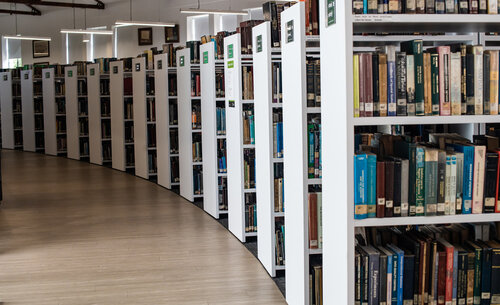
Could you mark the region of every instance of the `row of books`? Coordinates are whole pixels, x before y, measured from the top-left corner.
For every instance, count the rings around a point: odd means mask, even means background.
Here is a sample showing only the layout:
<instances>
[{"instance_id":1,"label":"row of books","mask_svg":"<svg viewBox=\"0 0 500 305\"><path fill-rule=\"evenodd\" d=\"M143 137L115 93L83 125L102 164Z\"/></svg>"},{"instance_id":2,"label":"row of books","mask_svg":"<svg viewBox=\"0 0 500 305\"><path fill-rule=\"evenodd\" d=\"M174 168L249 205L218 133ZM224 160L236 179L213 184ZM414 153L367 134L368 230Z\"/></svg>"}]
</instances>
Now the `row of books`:
<instances>
[{"instance_id":1,"label":"row of books","mask_svg":"<svg viewBox=\"0 0 500 305\"><path fill-rule=\"evenodd\" d=\"M410 0L353 0L353 13L356 14L496 14L500 13L498 1L496 0Z\"/></svg>"},{"instance_id":2,"label":"row of books","mask_svg":"<svg viewBox=\"0 0 500 305\"><path fill-rule=\"evenodd\" d=\"M88 118L80 118L79 121L79 133L80 137L84 137L88 136L89 132L88 122Z\"/></svg>"},{"instance_id":3,"label":"row of books","mask_svg":"<svg viewBox=\"0 0 500 305\"><path fill-rule=\"evenodd\" d=\"M156 125L152 124L148 124L147 127L147 141L148 147L152 148L156 147Z\"/></svg>"},{"instance_id":4,"label":"row of books","mask_svg":"<svg viewBox=\"0 0 500 305\"><path fill-rule=\"evenodd\" d=\"M217 123L216 121L217 127L217 135L225 135L226 133L226 114L225 107L223 106L217 106L216 109L216 117Z\"/></svg>"},{"instance_id":5,"label":"row of books","mask_svg":"<svg viewBox=\"0 0 500 305\"><path fill-rule=\"evenodd\" d=\"M16 129L22 129L22 116L19 114L15 114L13 117L13 127L16 132Z\"/></svg>"},{"instance_id":6,"label":"row of books","mask_svg":"<svg viewBox=\"0 0 500 305\"><path fill-rule=\"evenodd\" d=\"M44 134L43 132L41 133L35 133L35 145L37 152L38 152L44 149L45 142L44 138Z\"/></svg>"},{"instance_id":7,"label":"row of books","mask_svg":"<svg viewBox=\"0 0 500 305\"><path fill-rule=\"evenodd\" d=\"M244 21L240 23L239 27L236 30L237 33L240 33L241 49L241 54L252 54L253 51L252 46L252 28L263 22L262 20L247 20L249 21Z\"/></svg>"},{"instance_id":8,"label":"row of books","mask_svg":"<svg viewBox=\"0 0 500 305\"><path fill-rule=\"evenodd\" d=\"M284 219L280 218L275 221L275 261L276 265L280 266L284 266L285 264L285 232Z\"/></svg>"},{"instance_id":9,"label":"row of books","mask_svg":"<svg viewBox=\"0 0 500 305\"><path fill-rule=\"evenodd\" d=\"M76 61L72 64L77 67L77 75L80 76L85 76L87 72L87 66L89 63L90 62L80 61Z\"/></svg>"},{"instance_id":10,"label":"row of books","mask_svg":"<svg viewBox=\"0 0 500 305\"><path fill-rule=\"evenodd\" d=\"M278 213L280 212L284 212L284 179L283 181L284 174L283 167L283 163L275 163L273 164L274 176L274 212Z\"/></svg>"},{"instance_id":11,"label":"row of books","mask_svg":"<svg viewBox=\"0 0 500 305\"><path fill-rule=\"evenodd\" d=\"M35 131L43 131L44 129L44 117L40 115L36 115L34 119L35 125Z\"/></svg>"},{"instance_id":12,"label":"row of books","mask_svg":"<svg viewBox=\"0 0 500 305\"><path fill-rule=\"evenodd\" d=\"M256 187L255 165L255 150L253 149L244 149L244 154L243 152L244 160L243 168L244 170L244 188L247 189L252 189Z\"/></svg>"},{"instance_id":13,"label":"row of books","mask_svg":"<svg viewBox=\"0 0 500 305\"><path fill-rule=\"evenodd\" d=\"M176 125L178 124L177 105L177 101L175 100L170 100L169 103L169 125Z\"/></svg>"},{"instance_id":14,"label":"row of books","mask_svg":"<svg viewBox=\"0 0 500 305\"><path fill-rule=\"evenodd\" d=\"M109 118L111 116L110 111L111 107L110 106L110 98L108 97L104 97L106 98L101 98L100 105L101 103L101 117L105 117Z\"/></svg>"},{"instance_id":15,"label":"row of books","mask_svg":"<svg viewBox=\"0 0 500 305\"><path fill-rule=\"evenodd\" d=\"M274 110L273 113L273 158L283 158L284 147L283 142L283 126L282 111L276 110Z\"/></svg>"},{"instance_id":16,"label":"row of books","mask_svg":"<svg viewBox=\"0 0 500 305\"><path fill-rule=\"evenodd\" d=\"M88 100L85 98L78 98L78 112L79 116L87 116L88 114Z\"/></svg>"},{"instance_id":17,"label":"row of books","mask_svg":"<svg viewBox=\"0 0 500 305\"><path fill-rule=\"evenodd\" d=\"M101 133L102 139L110 139L111 137L111 122L108 118L108 120L102 120L101 123Z\"/></svg>"},{"instance_id":18,"label":"row of books","mask_svg":"<svg viewBox=\"0 0 500 305\"><path fill-rule=\"evenodd\" d=\"M354 55L354 117L388 116L441 115L469 115L498 114L499 92L500 87L498 78L499 68L499 50L493 50L482 51L484 47L461 44L449 46L441 46L423 51L423 40L414 40L401 43L400 52L396 52L396 46L387 46L378 48L378 52L367 52Z\"/></svg>"},{"instance_id":19,"label":"row of books","mask_svg":"<svg viewBox=\"0 0 500 305\"><path fill-rule=\"evenodd\" d=\"M65 83L62 81L56 81L55 84L55 95L57 96L61 96L65 95Z\"/></svg>"},{"instance_id":20,"label":"row of books","mask_svg":"<svg viewBox=\"0 0 500 305\"><path fill-rule=\"evenodd\" d=\"M171 163L171 182L173 183L177 183L180 181L179 170L179 158L177 157L173 157L175 158L171 158L170 165Z\"/></svg>"},{"instance_id":21,"label":"row of books","mask_svg":"<svg viewBox=\"0 0 500 305\"><path fill-rule=\"evenodd\" d=\"M148 154L148 172L151 174L153 174L157 172L157 158L156 151L149 151Z\"/></svg>"},{"instance_id":22,"label":"row of books","mask_svg":"<svg viewBox=\"0 0 500 305\"><path fill-rule=\"evenodd\" d=\"M200 77L200 73L199 71L193 72L195 71L191 72L191 96L193 97L197 97L201 96L201 88Z\"/></svg>"},{"instance_id":23,"label":"row of books","mask_svg":"<svg viewBox=\"0 0 500 305\"><path fill-rule=\"evenodd\" d=\"M62 98L60 97L55 99L56 110L56 114L65 114L65 98Z\"/></svg>"},{"instance_id":24,"label":"row of books","mask_svg":"<svg viewBox=\"0 0 500 305\"><path fill-rule=\"evenodd\" d=\"M14 132L14 144L15 148L19 147L22 148L23 144L23 134L21 130L17 130L15 131Z\"/></svg>"},{"instance_id":25,"label":"row of books","mask_svg":"<svg viewBox=\"0 0 500 305\"><path fill-rule=\"evenodd\" d=\"M323 244L322 237L322 192L309 192L308 197L308 222L309 244L309 249L321 249Z\"/></svg>"},{"instance_id":26,"label":"row of books","mask_svg":"<svg viewBox=\"0 0 500 305\"><path fill-rule=\"evenodd\" d=\"M56 117L56 132L59 133L65 133L66 131L66 120L64 118L60 117Z\"/></svg>"},{"instance_id":27,"label":"row of books","mask_svg":"<svg viewBox=\"0 0 500 305\"><path fill-rule=\"evenodd\" d=\"M223 211L227 211L228 209L228 194L227 181L227 177L218 177L218 194L219 210Z\"/></svg>"},{"instance_id":28,"label":"row of books","mask_svg":"<svg viewBox=\"0 0 500 305\"><path fill-rule=\"evenodd\" d=\"M112 158L112 148L111 141L104 141L106 142L102 142L102 158L103 162L107 163L111 162Z\"/></svg>"},{"instance_id":29,"label":"row of books","mask_svg":"<svg viewBox=\"0 0 500 305\"><path fill-rule=\"evenodd\" d=\"M43 99L41 98L35 98L33 101L34 109L34 113L37 114L43 114Z\"/></svg>"},{"instance_id":30,"label":"row of books","mask_svg":"<svg viewBox=\"0 0 500 305\"><path fill-rule=\"evenodd\" d=\"M499 175L499 138L494 136L474 136L474 143L456 134L431 134L428 142L411 142L411 138L378 134L373 146L365 146L361 149L369 153L357 153L354 162L355 218L406 216L423 216L491 213L500 212L500 205L497 204Z\"/></svg>"},{"instance_id":31,"label":"row of books","mask_svg":"<svg viewBox=\"0 0 500 305\"><path fill-rule=\"evenodd\" d=\"M124 119L129 120L133 119L133 99L131 98L127 98L125 99L124 100Z\"/></svg>"},{"instance_id":32,"label":"row of books","mask_svg":"<svg viewBox=\"0 0 500 305\"><path fill-rule=\"evenodd\" d=\"M307 107L321 107L321 85L320 64L320 60L316 59L308 58L306 61L306 73L307 87L306 85L307 91Z\"/></svg>"},{"instance_id":33,"label":"row of books","mask_svg":"<svg viewBox=\"0 0 500 305\"><path fill-rule=\"evenodd\" d=\"M77 92L78 96L82 96L87 95L87 80L85 79L78 79L77 82Z\"/></svg>"},{"instance_id":34,"label":"row of books","mask_svg":"<svg viewBox=\"0 0 500 305\"><path fill-rule=\"evenodd\" d=\"M193 170L193 190L195 195L202 195L203 193L203 176L202 167L200 166L195 166Z\"/></svg>"},{"instance_id":35,"label":"row of books","mask_svg":"<svg viewBox=\"0 0 500 305\"><path fill-rule=\"evenodd\" d=\"M292 2L280 3L282 2L277 3L276 1L269 1L262 4L263 14L264 20L270 22L271 26L271 42L273 47L278 48L281 46L281 14L286 8L290 7L293 3Z\"/></svg>"},{"instance_id":36,"label":"row of books","mask_svg":"<svg viewBox=\"0 0 500 305\"><path fill-rule=\"evenodd\" d=\"M256 193L245 193L244 199L245 205L245 232L257 232L257 219L256 198Z\"/></svg>"},{"instance_id":37,"label":"row of books","mask_svg":"<svg viewBox=\"0 0 500 305\"><path fill-rule=\"evenodd\" d=\"M225 96L225 86L224 71L216 71L215 80L216 99L217 98L224 98Z\"/></svg>"},{"instance_id":38,"label":"row of books","mask_svg":"<svg viewBox=\"0 0 500 305\"><path fill-rule=\"evenodd\" d=\"M322 256L311 256L311 261L309 271L309 304L314 305L323 305L323 286L322 263Z\"/></svg>"},{"instance_id":39,"label":"row of books","mask_svg":"<svg viewBox=\"0 0 500 305\"><path fill-rule=\"evenodd\" d=\"M127 96L132 96L133 94L133 84L132 77L124 77L123 82L124 80L124 95Z\"/></svg>"},{"instance_id":40,"label":"row of books","mask_svg":"<svg viewBox=\"0 0 500 305\"><path fill-rule=\"evenodd\" d=\"M79 148L80 156L89 156L89 142L88 138L83 138L78 142L80 143Z\"/></svg>"},{"instance_id":41,"label":"row of books","mask_svg":"<svg viewBox=\"0 0 500 305\"><path fill-rule=\"evenodd\" d=\"M170 129L170 153L173 154L177 154L179 153L178 140L178 129Z\"/></svg>"},{"instance_id":42,"label":"row of books","mask_svg":"<svg viewBox=\"0 0 500 305\"><path fill-rule=\"evenodd\" d=\"M218 173L227 173L227 169L226 140L224 139L218 139L217 142L217 149L218 169Z\"/></svg>"},{"instance_id":43,"label":"row of books","mask_svg":"<svg viewBox=\"0 0 500 305\"><path fill-rule=\"evenodd\" d=\"M100 90L99 88L100 95L110 95L110 79L100 79Z\"/></svg>"},{"instance_id":44,"label":"row of books","mask_svg":"<svg viewBox=\"0 0 500 305\"><path fill-rule=\"evenodd\" d=\"M156 120L156 116L155 99L153 98L147 98L147 121L150 122L155 122Z\"/></svg>"},{"instance_id":45,"label":"row of books","mask_svg":"<svg viewBox=\"0 0 500 305\"><path fill-rule=\"evenodd\" d=\"M186 48L190 49L190 60L191 64L199 64L201 56L200 55L200 48L201 42L199 41L190 41L186 42Z\"/></svg>"},{"instance_id":46,"label":"row of books","mask_svg":"<svg viewBox=\"0 0 500 305\"><path fill-rule=\"evenodd\" d=\"M15 114L15 112L21 113L22 111L22 105L21 100L17 99L14 99L12 102L12 110Z\"/></svg>"},{"instance_id":47,"label":"row of books","mask_svg":"<svg viewBox=\"0 0 500 305\"><path fill-rule=\"evenodd\" d=\"M233 34L235 33L231 32L225 31L221 31L214 35L205 35L200 38L201 44L205 44L210 42L214 42L214 51L215 59L223 59L224 57L224 38Z\"/></svg>"},{"instance_id":48,"label":"row of books","mask_svg":"<svg viewBox=\"0 0 500 305\"><path fill-rule=\"evenodd\" d=\"M192 158L193 162L202 162L202 147L201 138L199 139L194 139L192 145Z\"/></svg>"},{"instance_id":49,"label":"row of books","mask_svg":"<svg viewBox=\"0 0 500 305\"><path fill-rule=\"evenodd\" d=\"M125 141L126 145L128 143L133 143L134 141L134 127L133 122L125 122L124 131Z\"/></svg>"},{"instance_id":50,"label":"row of books","mask_svg":"<svg viewBox=\"0 0 500 305\"><path fill-rule=\"evenodd\" d=\"M135 159L134 146L132 145L128 145L126 146L125 147L125 163L127 167L133 167L135 164Z\"/></svg>"},{"instance_id":51,"label":"row of books","mask_svg":"<svg viewBox=\"0 0 500 305\"><path fill-rule=\"evenodd\" d=\"M254 112L253 108L249 107L248 109L243 111L243 144L255 144L255 129Z\"/></svg>"},{"instance_id":52,"label":"row of books","mask_svg":"<svg viewBox=\"0 0 500 305\"><path fill-rule=\"evenodd\" d=\"M43 94L43 83L41 82L34 82L33 85L33 94L35 97L44 95Z\"/></svg>"},{"instance_id":53,"label":"row of books","mask_svg":"<svg viewBox=\"0 0 500 305\"><path fill-rule=\"evenodd\" d=\"M12 83L12 96L15 97L20 97L21 95L21 84L19 83Z\"/></svg>"},{"instance_id":54,"label":"row of books","mask_svg":"<svg viewBox=\"0 0 500 305\"><path fill-rule=\"evenodd\" d=\"M201 107L199 104L200 103L193 103L192 106L192 118L191 116L192 124L192 129L201 129L202 127Z\"/></svg>"},{"instance_id":55,"label":"row of books","mask_svg":"<svg viewBox=\"0 0 500 305\"><path fill-rule=\"evenodd\" d=\"M498 304L500 296L500 243L496 234L499 224L488 223L479 225L469 224L459 224L440 226L432 225L404 228L406 227L372 228L358 231L356 235L355 262L355 303L360 304L486 304ZM483 231L479 236L473 233L478 229Z\"/></svg>"},{"instance_id":56,"label":"row of books","mask_svg":"<svg viewBox=\"0 0 500 305\"><path fill-rule=\"evenodd\" d=\"M178 47L174 47L174 44L172 43L168 43L170 44L165 44L162 46L163 52L164 54L168 54L168 67L176 67L176 51L180 48Z\"/></svg>"},{"instance_id":57,"label":"row of books","mask_svg":"<svg viewBox=\"0 0 500 305\"><path fill-rule=\"evenodd\" d=\"M109 74L110 72L110 62L114 61L117 59L115 58L96 58L98 59L94 59L94 63L99 64L99 73L102 74Z\"/></svg>"},{"instance_id":58,"label":"row of books","mask_svg":"<svg viewBox=\"0 0 500 305\"><path fill-rule=\"evenodd\" d=\"M245 100L253 100L254 96L253 79L253 67L251 66L242 66L242 99Z\"/></svg>"},{"instance_id":59,"label":"row of books","mask_svg":"<svg viewBox=\"0 0 500 305\"><path fill-rule=\"evenodd\" d=\"M65 136L58 136L56 140L57 145L57 152L65 152L67 149L67 140Z\"/></svg>"},{"instance_id":60,"label":"row of books","mask_svg":"<svg viewBox=\"0 0 500 305\"><path fill-rule=\"evenodd\" d=\"M272 65L272 92L273 98L272 102L275 103L282 103L283 101L283 97L282 76L282 63L280 62L273 62Z\"/></svg>"},{"instance_id":61,"label":"row of books","mask_svg":"<svg viewBox=\"0 0 500 305\"><path fill-rule=\"evenodd\" d=\"M146 95L153 96L155 93L155 77L152 75L146 75Z\"/></svg>"},{"instance_id":62,"label":"row of books","mask_svg":"<svg viewBox=\"0 0 500 305\"><path fill-rule=\"evenodd\" d=\"M169 74L168 77L168 82L169 96L177 96L177 75L175 74Z\"/></svg>"},{"instance_id":63,"label":"row of books","mask_svg":"<svg viewBox=\"0 0 500 305\"><path fill-rule=\"evenodd\" d=\"M308 124L308 178L322 178L322 169L321 146L321 128L320 117L314 117Z\"/></svg>"}]
</instances>

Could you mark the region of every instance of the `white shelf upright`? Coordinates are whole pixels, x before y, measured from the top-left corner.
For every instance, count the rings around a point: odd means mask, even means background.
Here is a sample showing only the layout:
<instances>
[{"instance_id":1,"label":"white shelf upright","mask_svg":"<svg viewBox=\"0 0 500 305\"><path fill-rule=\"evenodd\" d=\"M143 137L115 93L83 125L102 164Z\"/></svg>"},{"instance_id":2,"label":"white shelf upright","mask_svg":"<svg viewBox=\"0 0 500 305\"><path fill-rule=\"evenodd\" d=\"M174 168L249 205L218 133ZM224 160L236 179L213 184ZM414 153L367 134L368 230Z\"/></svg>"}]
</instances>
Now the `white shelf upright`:
<instances>
[{"instance_id":1,"label":"white shelf upright","mask_svg":"<svg viewBox=\"0 0 500 305\"><path fill-rule=\"evenodd\" d=\"M32 70L21 70L21 87L22 109L23 142L23 147L24 151L34 152L36 151L35 136L35 117L34 110L33 87Z\"/></svg>"},{"instance_id":2,"label":"white shelf upright","mask_svg":"<svg viewBox=\"0 0 500 305\"><path fill-rule=\"evenodd\" d=\"M157 163L157 183L162 186L168 189L172 189L170 148L169 109L169 80L168 53L155 55L155 88L156 118L156 129Z\"/></svg>"},{"instance_id":3,"label":"white shelf upright","mask_svg":"<svg viewBox=\"0 0 500 305\"><path fill-rule=\"evenodd\" d=\"M32 70L33 92L34 121L35 142L36 152L45 153L45 141L44 122L43 99L43 86L42 71L40 67L36 69ZM35 75L36 71L39 71L40 75Z\"/></svg>"},{"instance_id":4,"label":"white shelf upright","mask_svg":"<svg viewBox=\"0 0 500 305\"><path fill-rule=\"evenodd\" d=\"M45 154L50 155L57 156L58 152L57 142L56 123L55 81L54 68L46 68L42 70L43 96L44 129L45 149Z\"/></svg>"},{"instance_id":5,"label":"white shelf upright","mask_svg":"<svg viewBox=\"0 0 500 305\"><path fill-rule=\"evenodd\" d=\"M217 106L217 102L224 103L224 97L217 98L216 89L216 66L219 71L223 69L223 61L215 59L215 51L214 42L210 42L200 46L200 52L202 59L200 70L201 86L201 99L202 127L203 132L202 137L204 196L204 210L218 220L220 214L227 213L227 210L220 209L219 187L219 181L228 175L225 173L219 173L218 156L218 145L219 141L225 141L225 135L220 135L217 133L218 127Z\"/></svg>"},{"instance_id":6,"label":"white shelf upright","mask_svg":"<svg viewBox=\"0 0 500 305\"><path fill-rule=\"evenodd\" d=\"M101 116L101 99L100 76L99 64L88 64L87 69L88 102L88 113L89 135L89 144L90 162L99 165L103 165L102 148Z\"/></svg>"},{"instance_id":7,"label":"white shelf upright","mask_svg":"<svg viewBox=\"0 0 500 305\"><path fill-rule=\"evenodd\" d=\"M239 33L224 38L224 47L225 53L224 63L226 111L226 118L227 172L228 194L228 223L229 229L240 241L245 242L247 237L256 236L257 232L246 232L245 214L246 208L245 195L251 193L255 193L255 189L245 189L244 149L254 149L254 145L250 144L244 144L243 131L243 104L253 104L253 100L243 100L242 95L243 90L242 85L242 70L241 38ZM250 55L245 57L250 60Z\"/></svg>"},{"instance_id":8,"label":"white shelf upright","mask_svg":"<svg viewBox=\"0 0 500 305\"><path fill-rule=\"evenodd\" d=\"M68 158L78 160L80 160L80 140L79 123L78 90L77 86L78 82L77 71L77 66L67 66L65 69L66 102L66 111L67 133L67 146Z\"/></svg>"},{"instance_id":9,"label":"white shelf upright","mask_svg":"<svg viewBox=\"0 0 500 305\"><path fill-rule=\"evenodd\" d=\"M0 78L1 76L0 85L1 116L2 148L7 149L15 149L14 138L13 106L12 91L12 75L10 70L6 72L0 72Z\"/></svg>"},{"instance_id":10,"label":"white shelf upright","mask_svg":"<svg viewBox=\"0 0 500 305\"><path fill-rule=\"evenodd\" d=\"M273 158L273 141L274 137L273 124L273 109L279 109L281 104L273 104L273 92L271 29L270 22L265 22L252 29L254 51L253 58L254 63L255 109L255 127L256 175L257 193L258 203L257 207L258 227L257 241L258 245L258 258L271 276L276 276L276 270L285 268L282 265L278 266L276 260L276 218L283 217L283 213L279 213L275 212L275 202L274 169L277 164L282 162L282 158Z\"/></svg>"},{"instance_id":11,"label":"white shelf upright","mask_svg":"<svg viewBox=\"0 0 500 305\"><path fill-rule=\"evenodd\" d=\"M200 96L192 96L192 85L191 81L192 73L199 70L199 64L192 64L190 60L190 49L184 49L176 52L177 60L177 74L178 98L177 102L178 112L178 129L179 151L179 161L180 195L189 201L193 202L197 198L203 198L203 194L195 194L194 185L194 174L195 168L201 168L202 162L194 162L193 145L193 135L201 133L201 129L193 129L192 118L192 109L193 101L200 101Z\"/></svg>"}]
</instances>

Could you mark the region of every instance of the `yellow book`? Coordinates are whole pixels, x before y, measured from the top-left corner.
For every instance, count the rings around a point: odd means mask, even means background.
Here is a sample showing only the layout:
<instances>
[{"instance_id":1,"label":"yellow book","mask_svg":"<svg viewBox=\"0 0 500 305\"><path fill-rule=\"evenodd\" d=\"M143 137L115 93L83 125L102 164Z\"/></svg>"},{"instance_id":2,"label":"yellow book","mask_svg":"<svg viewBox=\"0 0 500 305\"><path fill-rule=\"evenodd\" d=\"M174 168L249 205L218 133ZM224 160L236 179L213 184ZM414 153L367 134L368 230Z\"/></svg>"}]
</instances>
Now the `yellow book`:
<instances>
[{"instance_id":1,"label":"yellow book","mask_svg":"<svg viewBox=\"0 0 500 305\"><path fill-rule=\"evenodd\" d=\"M490 55L490 115L497 115L499 112L498 106L499 100L499 60L500 62L499 55L499 50L489 50L487 51Z\"/></svg>"},{"instance_id":2,"label":"yellow book","mask_svg":"<svg viewBox=\"0 0 500 305\"><path fill-rule=\"evenodd\" d=\"M354 101L354 117L359 117L360 115L359 102L359 55L354 53L353 58L353 71L354 85L353 87L354 93L353 97Z\"/></svg>"}]
</instances>

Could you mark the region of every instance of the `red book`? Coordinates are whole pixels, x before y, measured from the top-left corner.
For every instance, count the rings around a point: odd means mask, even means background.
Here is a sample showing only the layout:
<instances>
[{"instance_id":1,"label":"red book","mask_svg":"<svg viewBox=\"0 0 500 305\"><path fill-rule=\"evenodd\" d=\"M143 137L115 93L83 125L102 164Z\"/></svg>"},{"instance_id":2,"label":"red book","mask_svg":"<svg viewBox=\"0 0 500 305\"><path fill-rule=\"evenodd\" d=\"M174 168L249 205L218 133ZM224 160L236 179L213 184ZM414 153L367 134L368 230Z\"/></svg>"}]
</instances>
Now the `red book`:
<instances>
[{"instance_id":1,"label":"red book","mask_svg":"<svg viewBox=\"0 0 500 305\"><path fill-rule=\"evenodd\" d=\"M445 251L439 251L438 254L439 258L438 259L438 288L437 292L438 300L438 305L445 305L446 285L446 266L447 256Z\"/></svg>"},{"instance_id":2,"label":"red book","mask_svg":"<svg viewBox=\"0 0 500 305\"><path fill-rule=\"evenodd\" d=\"M385 163L382 161L378 161L377 164L377 179L376 183L377 187L377 200L376 217L379 218L383 218L385 214Z\"/></svg>"},{"instance_id":3,"label":"red book","mask_svg":"<svg viewBox=\"0 0 500 305\"><path fill-rule=\"evenodd\" d=\"M318 238L317 211L317 194L313 193L309 194L309 201L308 199L309 207L309 211L308 209L309 215L309 248L312 249L317 249L318 247Z\"/></svg>"},{"instance_id":4,"label":"red book","mask_svg":"<svg viewBox=\"0 0 500 305\"><path fill-rule=\"evenodd\" d=\"M454 249L453 245L441 238L437 239L441 250L445 251L446 255L445 268L446 266L445 279L445 304L451 304L453 295L453 269ZM441 260L440 263L440 268L441 266Z\"/></svg>"}]
</instances>

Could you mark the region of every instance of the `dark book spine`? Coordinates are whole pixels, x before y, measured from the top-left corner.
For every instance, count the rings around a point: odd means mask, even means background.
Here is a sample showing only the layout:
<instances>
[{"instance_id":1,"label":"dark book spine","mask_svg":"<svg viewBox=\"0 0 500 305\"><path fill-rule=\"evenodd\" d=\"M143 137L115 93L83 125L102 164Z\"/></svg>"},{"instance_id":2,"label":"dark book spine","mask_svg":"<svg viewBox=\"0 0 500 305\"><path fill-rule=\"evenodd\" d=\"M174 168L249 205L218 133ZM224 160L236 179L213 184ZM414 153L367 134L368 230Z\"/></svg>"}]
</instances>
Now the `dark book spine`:
<instances>
[{"instance_id":1,"label":"dark book spine","mask_svg":"<svg viewBox=\"0 0 500 305\"><path fill-rule=\"evenodd\" d=\"M496 197L497 182L498 172L498 153L494 152L495 153L486 153L486 169L484 185L484 213L495 213Z\"/></svg>"},{"instance_id":2,"label":"dark book spine","mask_svg":"<svg viewBox=\"0 0 500 305\"><path fill-rule=\"evenodd\" d=\"M363 14L364 6L363 0L353 0L353 14Z\"/></svg>"},{"instance_id":3,"label":"dark book spine","mask_svg":"<svg viewBox=\"0 0 500 305\"><path fill-rule=\"evenodd\" d=\"M415 254L404 254L403 277L403 304L412 304L414 300L414 282Z\"/></svg>"},{"instance_id":4,"label":"dark book spine","mask_svg":"<svg viewBox=\"0 0 500 305\"><path fill-rule=\"evenodd\" d=\"M478 14L479 6L479 1L477 0L469 0L469 14Z\"/></svg>"},{"instance_id":5,"label":"dark book spine","mask_svg":"<svg viewBox=\"0 0 500 305\"><path fill-rule=\"evenodd\" d=\"M483 55L483 114L488 115L490 114L490 54L485 52Z\"/></svg>"},{"instance_id":6,"label":"dark book spine","mask_svg":"<svg viewBox=\"0 0 500 305\"><path fill-rule=\"evenodd\" d=\"M440 105L439 82L439 58L438 54L431 54L431 76L432 98L432 114L435 115L439 115L440 111Z\"/></svg>"},{"instance_id":7,"label":"dark book spine","mask_svg":"<svg viewBox=\"0 0 500 305\"><path fill-rule=\"evenodd\" d=\"M388 259L387 255L383 254L380 255L379 272L379 292L378 290L379 298L379 304L387 304L387 259Z\"/></svg>"},{"instance_id":8,"label":"dark book spine","mask_svg":"<svg viewBox=\"0 0 500 305\"><path fill-rule=\"evenodd\" d=\"M314 62L314 75L315 103L314 107L320 107L321 105L321 82L320 65L320 61L318 60ZM370 70L366 72L370 73ZM371 62L371 57L369 59Z\"/></svg>"},{"instance_id":9,"label":"dark book spine","mask_svg":"<svg viewBox=\"0 0 500 305\"><path fill-rule=\"evenodd\" d=\"M466 46L462 45L460 49L461 57L461 110L461 114L463 115L467 114L467 88L466 81L467 69L466 50ZM466 2L467 4L467 0L463 0Z\"/></svg>"},{"instance_id":10,"label":"dark book spine","mask_svg":"<svg viewBox=\"0 0 500 305\"><path fill-rule=\"evenodd\" d=\"M435 14L435 8L436 0L426 0L426 13L429 14Z\"/></svg>"},{"instance_id":11,"label":"dark book spine","mask_svg":"<svg viewBox=\"0 0 500 305\"><path fill-rule=\"evenodd\" d=\"M468 265L467 261L468 255L467 257L467 252L463 251L460 251L458 257L458 271L457 282L458 280L457 287L457 304L464 305L466 304L467 280L467 271Z\"/></svg>"},{"instance_id":12,"label":"dark book spine","mask_svg":"<svg viewBox=\"0 0 500 305\"><path fill-rule=\"evenodd\" d=\"M361 303L361 288L362 272L361 261L361 257L356 247L355 262L355 305L360 305Z\"/></svg>"},{"instance_id":13,"label":"dark book spine","mask_svg":"<svg viewBox=\"0 0 500 305\"><path fill-rule=\"evenodd\" d=\"M385 163L382 161L378 161L377 164L377 179L376 183L377 191L377 201L376 216L379 218L384 218L385 206Z\"/></svg>"},{"instance_id":14,"label":"dark book spine","mask_svg":"<svg viewBox=\"0 0 500 305\"><path fill-rule=\"evenodd\" d=\"M489 13L487 11L488 1L490 0L479 0L479 8L478 13L481 14L485 14Z\"/></svg>"},{"instance_id":15,"label":"dark book spine","mask_svg":"<svg viewBox=\"0 0 500 305\"><path fill-rule=\"evenodd\" d=\"M440 305L444 305L445 303L446 285L446 264L447 258L446 251L440 251L438 254L439 257L438 262L438 278L437 297L438 301L437 304Z\"/></svg>"},{"instance_id":16,"label":"dark book spine","mask_svg":"<svg viewBox=\"0 0 500 305\"><path fill-rule=\"evenodd\" d=\"M423 44L423 40L414 40L410 41L401 43L401 50L405 52L414 56L414 73L415 91L414 95L415 105L415 115L425 115L424 102L424 81Z\"/></svg>"},{"instance_id":17,"label":"dark book spine","mask_svg":"<svg viewBox=\"0 0 500 305\"><path fill-rule=\"evenodd\" d=\"M491 304L500 304L500 285L497 283L500 283L500 248L494 248L493 250L492 248L491 265Z\"/></svg>"},{"instance_id":18,"label":"dark book spine","mask_svg":"<svg viewBox=\"0 0 500 305\"><path fill-rule=\"evenodd\" d=\"M373 116L378 117L380 116L380 109L379 88L379 84L380 86L379 77L379 67L378 54L374 53L373 55L372 53L372 78L373 82L372 83L373 91L372 95L373 101Z\"/></svg>"},{"instance_id":19,"label":"dark book spine","mask_svg":"<svg viewBox=\"0 0 500 305\"><path fill-rule=\"evenodd\" d=\"M397 82L396 80L397 87L396 91L397 107L397 116L407 116L407 99L406 92L407 86L406 63L406 53L402 52L396 52L396 74Z\"/></svg>"},{"instance_id":20,"label":"dark book spine","mask_svg":"<svg viewBox=\"0 0 500 305\"><path fill-rule=\"evenodd\" d=\"M491 305L491 288L492 284L491 279L491 273L492 263L491 259L492 253L492 249L486 245L483 249L482 265L481 282L481 305ZM500 283L494 283L497 285Z\"/></svg>"},{"instance_id":21,"label":"dark book spine","mask_svg":"<svg viewBox=\"0 0 500 305\"><path fill-rule=\"evenodd\" d=\"M467 101L466 114L469 115L474 115L475 113L474 87L474 54L466 54L466 89Z\"/></svg>"},{"instance_id":22,"label":"dark book spine","mask_svg":"<svg viewBox=\"0 0 500 305\"><path fill-rule=\"evenodd\" d=\"M435 13L438 14L444 14L446 13L445 6L445 0L435 0Z\"/></svg>"},{"instance_id":23,"label":"dark book spine","mask_svg":"<svg viewBox=\"0 0 500 305\"><path fill-rule=\"evenodd\" d=\"M396 217L400 217L401 215L401 195L402 187L401 183L402 175L402 164L401 160L396 160L394 163L394 181L393 188L394 192L393 197L393 216Z\"/></svg>"},{"instance_id":24,"label":"dark book spine","mask_svg":"<svg viewBox=\"0 0 500 305\"><path fill-rule=\"evenodd\" d=\"M315 103L315 98L314 94L315 90L314 83L314 64L309 59L306 63L307 83L307 107L314 107ZM362 77L360 74L360 78Z\"/></svg>"},{"instance_id":25,"label":"dark book spine","mask_svg":"<svg viewBox=\"0 0 500 305\"><path fill-rule=\"evenodd\" d=\"M386 201L385 206L385 217L393 217L394 197L394 169L395 165L393 161L386 161L385 164L385 197Z\"/></svg>"},{"instance_id":26,"label":"dark book spine","mask_svg":"<svg viewBox=\"0 0 500 305\"><path fill-rule=\"evenodd\" d=\"M468 14L469 9L468 6L468 0L460 0L459 3L459 14Z\"/></svg>"},{"instance_id":27,"label":"dark book spine","mask_svg":"<svg viewBox=\"0 0 500 305\"><path fill-rule=\"evenodd\" d=\"M445 191L446 185L445 187L446 173L446 152L444 151L439 151L438 158L438 181L437 204L437 215L445 215Z\"/></svg>"},{"instance_id":28,"label":"dark book spine","mask_svg":"<svg viewBox=\"0 0 500 305\"><path fill-rule=\"evenodd\" d=\"M380 277L379 278L380 268L379 263L380 263L378 254L370 253L369 256L369 292L370 294L368 304L371 305L379 305L379 295L380 285L379 281Z\"/></svg>"}]
</instances>

